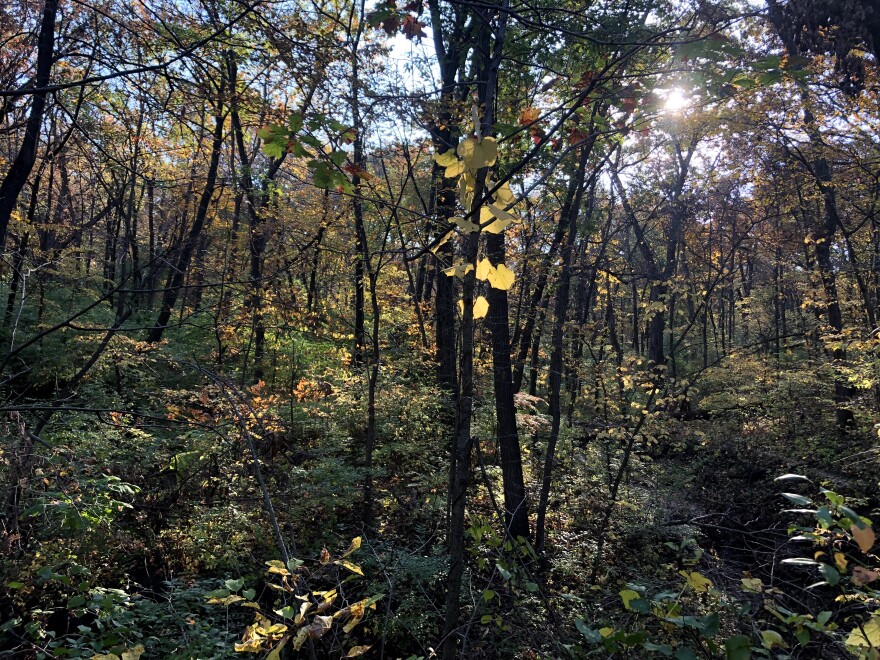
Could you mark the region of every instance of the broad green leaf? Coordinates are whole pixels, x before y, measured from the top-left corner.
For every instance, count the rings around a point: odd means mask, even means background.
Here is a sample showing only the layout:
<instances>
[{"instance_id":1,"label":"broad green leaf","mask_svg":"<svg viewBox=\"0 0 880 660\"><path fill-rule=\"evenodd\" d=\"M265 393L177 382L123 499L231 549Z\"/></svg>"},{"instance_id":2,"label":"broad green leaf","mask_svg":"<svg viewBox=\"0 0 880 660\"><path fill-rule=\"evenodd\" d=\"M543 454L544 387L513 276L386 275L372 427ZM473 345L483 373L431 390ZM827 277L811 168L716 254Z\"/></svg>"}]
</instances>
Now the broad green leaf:
<instances>
[{"instance_id":1,"label":"broad green leaf","mask_svg":"<svg viewBox=\"0 0 880 660\"><path fill-rule=\"evenodd\" d=\"M236 592L240 590L244 585L244 581L243 577L238 579L230 579L225 581L225 585L227 589L231 592Z\"/></svg>"},{"instance_id":2,"label":"broad green leaf","mask_svg":"<svg viewBox=\"0 0 880 660\"><path fill-rule=\"evenodd\" d=\"M779 632L772 630L765 630L761 632L762 642L766 649L771 649L777 646L783 648L787 648L787 645Z\"/></svg>"},{"instance_id":3,"label":"broad green leaf","mask_svg":"<svg viewBox=\"0 0 880 660\"><path fill-rule=\"evenodd\" d=\"M790 501L794 504L798 506L808 506L813 504L809 498L797 494L789 493L781 493L781 495Z\"/></svg>"},{"instance_id":4,"label":"broad green leaf","mask_svg":"<svg viewBox=\"0 0 880 660\"><path fill-rule=\"evenodd\" d=\"M726 639L724 644L726 656L729 660L749 660L751 657L751 643L747 636L739 634Z\"/></svg>"},{"instance_id":5,"label":"broad green leaf","mask_svg":"<svg viewBox=\"0 0 880 660\"><path fill-rule=\"evenodd\" d=\"M827 564L821 564L819 569L825 580L828 585L833 586L837 585L840 581L840 574L835 568Z\"/></svg>"}]
</instances>

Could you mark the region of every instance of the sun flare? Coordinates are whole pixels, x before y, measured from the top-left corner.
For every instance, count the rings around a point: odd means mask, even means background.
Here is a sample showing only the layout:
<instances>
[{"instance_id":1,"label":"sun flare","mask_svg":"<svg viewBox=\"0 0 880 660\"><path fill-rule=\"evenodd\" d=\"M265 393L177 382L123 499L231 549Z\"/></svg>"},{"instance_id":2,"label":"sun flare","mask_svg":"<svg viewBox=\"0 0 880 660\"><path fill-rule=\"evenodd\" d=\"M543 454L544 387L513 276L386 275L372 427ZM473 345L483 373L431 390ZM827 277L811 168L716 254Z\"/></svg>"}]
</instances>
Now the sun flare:
<instances>
[{"instance_id":1,"label":"sun flare","mask_svg":"<svg viewBox=\"0 0 880 660\"><path fill-rule=\"evenodd\" d=\"M678 88L673 88L667 93L664 106L666 110L674 112L680 111L688 106L689 102L689 98Z\"/></svg>"}]
</instances>

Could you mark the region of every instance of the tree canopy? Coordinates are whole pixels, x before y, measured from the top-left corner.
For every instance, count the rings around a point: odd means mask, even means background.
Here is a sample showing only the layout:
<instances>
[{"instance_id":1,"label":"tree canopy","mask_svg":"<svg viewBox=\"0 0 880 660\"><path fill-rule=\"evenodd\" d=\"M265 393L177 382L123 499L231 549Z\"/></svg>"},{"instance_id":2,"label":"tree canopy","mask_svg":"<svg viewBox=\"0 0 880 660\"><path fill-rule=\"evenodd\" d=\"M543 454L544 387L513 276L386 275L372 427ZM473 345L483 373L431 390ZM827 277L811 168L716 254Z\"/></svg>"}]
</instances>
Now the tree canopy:
<instances>
[{"instance_id":1,"label":"tree canopy","mask_svg":"<svg viewBox=\"0 0 880 660\"><path fill-rule=\"evenodd\" d=\"M139 3L7 0L0 7L0 406L0 622L0 655L19 658L338 658L880 658L880 552L876 543L880 398L880 10L869 0L591 0L143 0Z\"/></svg>"}]
</instances>

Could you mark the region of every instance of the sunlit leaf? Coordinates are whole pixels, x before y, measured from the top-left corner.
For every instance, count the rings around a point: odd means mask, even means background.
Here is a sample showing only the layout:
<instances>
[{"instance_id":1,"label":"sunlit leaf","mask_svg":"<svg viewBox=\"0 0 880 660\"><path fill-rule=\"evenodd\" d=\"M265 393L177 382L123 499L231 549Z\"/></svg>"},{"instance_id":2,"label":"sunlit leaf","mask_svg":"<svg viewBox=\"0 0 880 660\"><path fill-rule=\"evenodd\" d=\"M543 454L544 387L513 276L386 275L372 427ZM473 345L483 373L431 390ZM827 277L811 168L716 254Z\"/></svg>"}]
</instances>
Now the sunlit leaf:
<instances>
[{"instance_id":1,"label":"sunlit leaf","mask_svg":"<svg viewBox=\"0 0 880 660\"><path fill-rule=\"evenodd\" d=\"M508 290L513 284L515 280L515 274L503 264L499 264L493 271L487 275L488 280L492 287L501 290Z\"/></svg>"},{"instance_id":2,"label":"sunlit leaf","mask_svg":"<svg viewBox=\"0 0 880 660\"><path fill-rule=\"evenodd\" d=\"M446 168L458 162L459 160L454 149L450 149L443 153L434 155L434 159L439 166Z\"/></svg>"},{"instance_id":3,"label":"sunlit leaf","mask_svg":"<svg viewBox=\"0 0 880 660\"><path fill-rule=\"evenodd\" d=\"M876 536L871 526L865 525L862 529L855 525L854 525L850 528L850 532L861 550L861 551L866 553L870 551L876 542Z\"/></svg>"},{"instance_id":4,"label":"sunlit leaf","mask_svg":"<svg viewBox=\"0 0 880 660\"><path fill-rule=\"evenodd\" d=\"M360 566L346 560L339 560L335 562L338 566L339 565L356 574L363 576L364 574Z\"/></svg>"},{"instance_id":5,"label":"sunlit leaf","mask_svg":"<svg viewBox=\"0 0 880 660\"><path fill-rule=\"evenodd\" d=\"M495 270L493 266L488 258L485 258L478 262L476 270L476 278L481 281L484 281L488 278L489 274Z\"/></svg>"},{"instance_id":6,"label":"sunlit leaf","mask_svg":"<svg viewBox=\"0 0 880 660\"><path fill-rule=\"evenodd\" d=\"M489 304L486 298L482 296L480 296L474 301L473 316L474 319L479 319L483 318L487 315L489 308Z\"/></svg>"}]
</instances>

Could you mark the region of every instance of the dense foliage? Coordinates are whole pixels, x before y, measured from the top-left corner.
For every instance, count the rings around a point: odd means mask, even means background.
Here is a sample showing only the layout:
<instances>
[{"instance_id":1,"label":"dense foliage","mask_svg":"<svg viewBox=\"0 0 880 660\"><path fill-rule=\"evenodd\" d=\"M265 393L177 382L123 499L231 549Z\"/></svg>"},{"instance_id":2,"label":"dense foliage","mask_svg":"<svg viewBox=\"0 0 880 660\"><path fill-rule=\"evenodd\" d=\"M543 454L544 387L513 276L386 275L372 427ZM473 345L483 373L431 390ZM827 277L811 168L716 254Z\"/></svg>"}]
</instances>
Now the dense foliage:
<instances>
[{"instance_id":1,"label":"dense foliage","mask_svg":"<svg viewBox=\"0 0 880 660\"><path fill-rule=\"evenodd\" d=\"M870 0L552 1L146 0L140 3L9 0L0 4L0 493L0 656L15 658L432 658L880 658L880 550L876 536L880 394L880 11Z\"/></svg>"}]
</instances>

